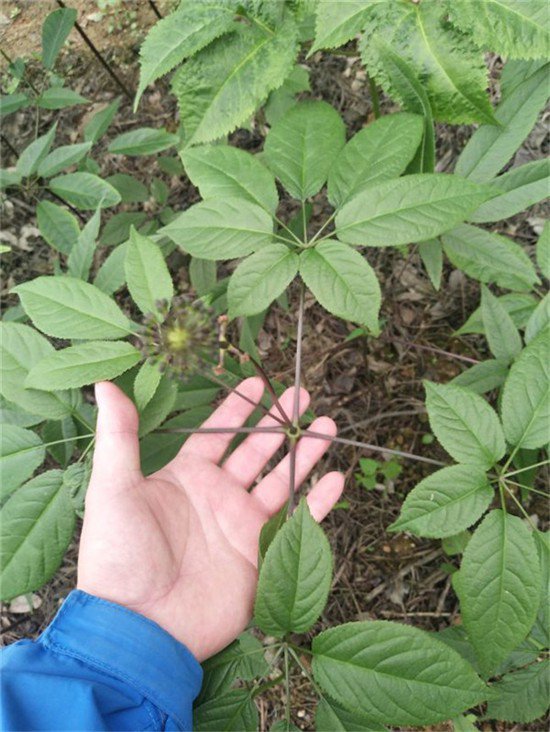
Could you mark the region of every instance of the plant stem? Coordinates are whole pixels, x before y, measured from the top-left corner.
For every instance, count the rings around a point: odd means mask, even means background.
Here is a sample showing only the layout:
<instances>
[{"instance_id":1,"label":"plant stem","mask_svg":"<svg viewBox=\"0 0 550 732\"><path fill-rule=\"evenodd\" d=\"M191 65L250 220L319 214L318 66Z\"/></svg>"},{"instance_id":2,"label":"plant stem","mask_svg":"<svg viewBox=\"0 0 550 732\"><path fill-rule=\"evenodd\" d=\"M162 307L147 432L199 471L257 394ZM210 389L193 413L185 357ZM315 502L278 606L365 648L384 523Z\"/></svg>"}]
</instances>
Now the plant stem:
<instances>
[{"instance_id":1,"label":"plant stem","mask_svg":"<svg viewBox=\"0 0 550 732\"><path fill-rule=\"evenodd\" d=\"M507 487L506 483L502 483L503 487L519 509L526 519L534 532L537 530L530 517L516 497L512 491Z\"/></svg>"},{"instance_id":2,"label":"plant stem","mask_svg":"<svg viewBox=\"0 0 550 732\"><path fill-rule=\"evenodd\" d=\"M550 498L550 494L545 492L523 484L518 483L514 481L506 480L507 484L513 485L529 492L533 492L546 498Z\"/></svg>"},{"instance_id":3,"label":"plant stem","mask_svg":"<svg viewBox=\"0 0 550 732\"><path fill-rule=\"evenodd\" d=\"M288 646L284 645L284 669L285 691L285 720L288 727L291 721L290 702L290 686L289 663L289 651Z\"/></svg>"},{"instance_id":4,"label":"plant stem","mask_svg":"<svg viewBox=\"0 0 550 732\"><path fill-rule=\"evenodd\" d=\"M386 448L371 444L345 438L338 437L312 431L308 429L302 430L302 436L312 437L338 443L362 448L389 454L441 467L447 467L448 464L443 462L417 455L407 452Z\"/></svg>"},{"instance_id":5,"label":"plant stem","mask_svg":"<svg viewBox=\"0 0 550 732\"><path fill-rule=\"evenodd\" d=\"M436 354L444 355L445 356L472 364L476 364L481 363L476 359L472 358L433 347L410 342L404 339L396 338L391 338L390 341L400 343L409 347L427 351Z\"/></svg>"},{"instance_id":6,"label":"plant stem","mask_svg":"<svg viewBox=\"0 0 550 732\"><path fill-rule=\"evenodd\" d=\"M273 404L276 407L284 421L289 426L291 425L291 421L280 403L276 393L267 374L261 364L249 354L250 361L254 366L271 396Z\"/></svg>"},{"instance_id":7,"label":"plant stem","mask_svg":"<svg viewBox=\"0 0 550 732\"><path fill-rule=\"evenodd\" d=\"M331 215L324 223L316 233L311 239L308 244L308 247L312 247L318 239L320 235L336 216L337 210L331 214Z\"/></svg>"},{"instance_id":8,"label":"plant stem","mask_svg":"<svg viewBox=\"0 0 550 732\"><path fill-rule=\"evenodd\" d=\"M550 460L546 460L508 473L503 472L502 476L505 480L510 477L521 473L531 469L547 465L550 465ZM510 462L510 460L508 460L502 471L506 470L506 469Z\"/></svg>"},{"instance_id":9,"label":"plant stem","mask_svg":"<svg viewBox=\"0 0 550 732\"><path fill-rule=\"evenodd\" d=\"M252 405L260 409L264 414L268 415L284 427L286 428L287 424L283 421L275 414L274 414L266 407L261 402L257 403L237 389L228 384L211 373L207 373L206 377L230 392L240 397Z\"/></svg>"},{"instance_id":10,"label":"plant stem","mask_svg":"<svg viewBox=\"0 0 550 732\"><path fill-rule=\"evenodd\" d=\"M297 332L296 354L295 359L295 369L294 388L295 386L292 420L294 426L298 426L301 379L302 363L303 322L304 318L305 284L302 281L300 289L298 313Z\"/></svg>"},{"instance_id":11,"label":"plant stem","mask_svg":"<svg viewBox=\"0 0 550 732\"><path fill-rule=\"evenodd\" d=\"M4 134L1 134L1 139L8 148L13 155L17 158L19 157L19 154L15 148Z\"/></svg>"},{"instance_id":12,"label":"plant stem","mask_svg":"<svg viewBox=\"0 0 550 732\"><path fill-rule=\"evenodd\" d=\"M25 81L33 92L39 97L39 92L32 82L28 79L28 75L25 70L23 76L26 76ZM0 53L8 63L8 64L13 65L13 61L5 51L0 47Z\"/></svg>"},{"instance_id":13,"label":"plant stem","mask_svg":"<svg viewBox=\"0 0 550 732\"><path fill-rule=\"evenodd\" d=\"M294 509L295 504L296 478L296 439L291 438L291 443L289 455L289 497L287 509L287 516L290 517Z\"/></svg>"},{"instance_id":14,"label":"plant stem","mask_svg":"<svg viewBox=\"0 0 550 732\"><path fill-rule=\"evenodd\" d=\"M376 84L373 78L369 74L368 79L369 88L372 102L373 112L375 119L377 119L381 116L380 113L380 103L378 89Z\"/></svg>"},{"instance_id":15,"label":"plant stem","mask_svg":"<svg viewBox=\"0 0 550 732\"><path fill-rule=\"evenodd\" d=\"M82 213L77 209L67 202L61 197L56 193L49 188L47 190L51 196L60 202L68 207L70 211L80 219L81 223L87 223L86 219Z\"/></svg>"},{"instance_id":16,"label":"plant stem","mask_svg":"<svg viewBox=\"0 0 550 732\"><path fill-rule=\"evenodd\" d=\"M245 427L225 428L221 427L203 428L187 428L159 429L155 430L156 433L179 434L243 434L262 433L285 434L285 430L281 427Z\"/></svg>"},{"instance_id":17,"label":"plant stem","mask_svg":"<svg viewBox=\"0 0 550 732\"><path fill-rule=\"evenodd\" d=\"M157 17L158 19L162 19L162 17L163 17L155 3L154 0L148 0L149 4L149 5Z\"/></svg>"},{"instance_id":18,"label":"plant stem","mask_svg":"<svg viewBox=\"0 0 550 732\"><path fill-rule=\"evenodd\" d=\"M295 233L278 217L274 215L274 220L289 234L290 234L297 244L303 247L303 243ZM272 213L269 210L268 213Z\"/></svg>"}]
</instances>

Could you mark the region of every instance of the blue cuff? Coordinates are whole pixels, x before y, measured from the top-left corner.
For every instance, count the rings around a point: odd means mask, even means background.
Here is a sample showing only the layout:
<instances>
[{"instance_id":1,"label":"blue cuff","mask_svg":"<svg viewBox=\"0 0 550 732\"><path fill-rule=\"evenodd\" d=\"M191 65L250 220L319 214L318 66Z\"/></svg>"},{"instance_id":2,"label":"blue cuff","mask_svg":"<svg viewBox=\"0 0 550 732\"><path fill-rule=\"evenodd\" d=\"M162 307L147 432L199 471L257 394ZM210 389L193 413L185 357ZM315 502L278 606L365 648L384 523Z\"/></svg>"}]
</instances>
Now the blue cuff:
<instances>
[{"instance_id":1,"label":"blue cuff","mask_svg":"<svg viewBox=\"0 0 550 732\"><path fill-rule=\"evenodd\" d=\"M154 622L124 607L88 594L76 589L67 598L53 621L40 638L39 642L57 652L76 658L88 665L117 678L132 686L168 716L173 717L182 726L189 713L189 698L194 699L199 693L202 682L202 668L190 651Z\"/></svg>"}]
</instances>

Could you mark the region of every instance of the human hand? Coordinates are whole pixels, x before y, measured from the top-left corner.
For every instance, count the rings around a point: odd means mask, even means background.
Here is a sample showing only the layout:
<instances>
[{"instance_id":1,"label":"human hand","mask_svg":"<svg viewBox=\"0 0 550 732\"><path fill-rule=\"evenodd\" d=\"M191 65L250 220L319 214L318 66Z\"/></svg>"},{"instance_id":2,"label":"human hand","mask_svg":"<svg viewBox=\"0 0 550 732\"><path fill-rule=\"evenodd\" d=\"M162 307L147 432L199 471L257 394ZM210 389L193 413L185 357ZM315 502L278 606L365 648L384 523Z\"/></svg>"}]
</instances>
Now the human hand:
<instances>
[{"instance_id":1,"label":"human hand","mask_svg":"<svg viewBox=\"0 0 550 732\"><path fill-rule=\"evenodd\" d=\"M172 461L150 477L143 477L140 467L137 412L131 400L115 385L104 381L96 385L96 397L99 410L92 477L88 490L78 566L78 589L123 605L157 622L202 661L225 647L245 629L252 615L258 575L257 566L258 544L261 527L287 502L289 486L289 455L249 490L286 437L282 433L252 433L222 462L234 434L192 434ZM343 491L344 475L334 472L326 474L311 490L307 498L312 515L320 522L329 512ZM255 408L233 392L202 426L207 427L241 427ZM296 485L300 485L326 450L330 442L302 436L296 447ZM256 377L243 381L238 390L257 404L263 395L263 383ZM336 432L334 421L323 416L312 423L312 430L332 435ZM287 412L291 411L295 391L289 388L279 400ZM303 388L300 392L300 413L306 411L310 397ZM258 425L271 426L279 424L267 415Z\"/></svg>"}]
</instances>

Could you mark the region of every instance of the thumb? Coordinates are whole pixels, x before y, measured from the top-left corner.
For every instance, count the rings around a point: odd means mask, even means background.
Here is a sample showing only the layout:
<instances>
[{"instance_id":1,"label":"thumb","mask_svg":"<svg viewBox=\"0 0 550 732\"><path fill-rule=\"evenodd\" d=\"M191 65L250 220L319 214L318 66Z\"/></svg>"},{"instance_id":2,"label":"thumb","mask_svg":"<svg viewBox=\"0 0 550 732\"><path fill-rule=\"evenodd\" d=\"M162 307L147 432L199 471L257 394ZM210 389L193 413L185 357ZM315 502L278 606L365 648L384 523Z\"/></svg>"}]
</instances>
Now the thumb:
<instances>
[{"instance_id":1,"label":"thumb","mask_svg":"<svg viewBox=\"0 0 550 732\"><path fill-rule=\"evenodd\" d=\"M130 478L136 480L142 477L140 466L140 457L138 435L139 418L133 402L115 384L108 382L100 382L95 385L95 393L98 410L96 433L96 443L93 462L93 477L103 481L113 482L113 479L126 479Z\"/></svg>"}]
</instances>

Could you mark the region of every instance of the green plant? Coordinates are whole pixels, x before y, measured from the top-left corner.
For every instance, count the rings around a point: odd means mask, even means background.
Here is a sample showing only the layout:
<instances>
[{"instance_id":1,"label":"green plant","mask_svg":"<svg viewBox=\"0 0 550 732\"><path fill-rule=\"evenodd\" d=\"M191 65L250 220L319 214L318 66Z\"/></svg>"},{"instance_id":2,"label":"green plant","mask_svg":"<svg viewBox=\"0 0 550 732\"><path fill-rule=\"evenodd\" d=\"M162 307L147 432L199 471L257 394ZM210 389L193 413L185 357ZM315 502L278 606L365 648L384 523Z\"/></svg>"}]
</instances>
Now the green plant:
<instances>
[{"instance_id":1,"label":"green plant","mask_svg":"<svg viewBox=\"0 0 550 732\"><path fill-rule=\"evenodd\" d=\"M359 485L367 490L372 490L378 486L380 482L385 480L392 481L399 476L402 471L402 467L394 457L386 462L376 460L369 458L360 458L359 463L360 471L355 473L354 478Z\"/></svg>"}]
</instances>

